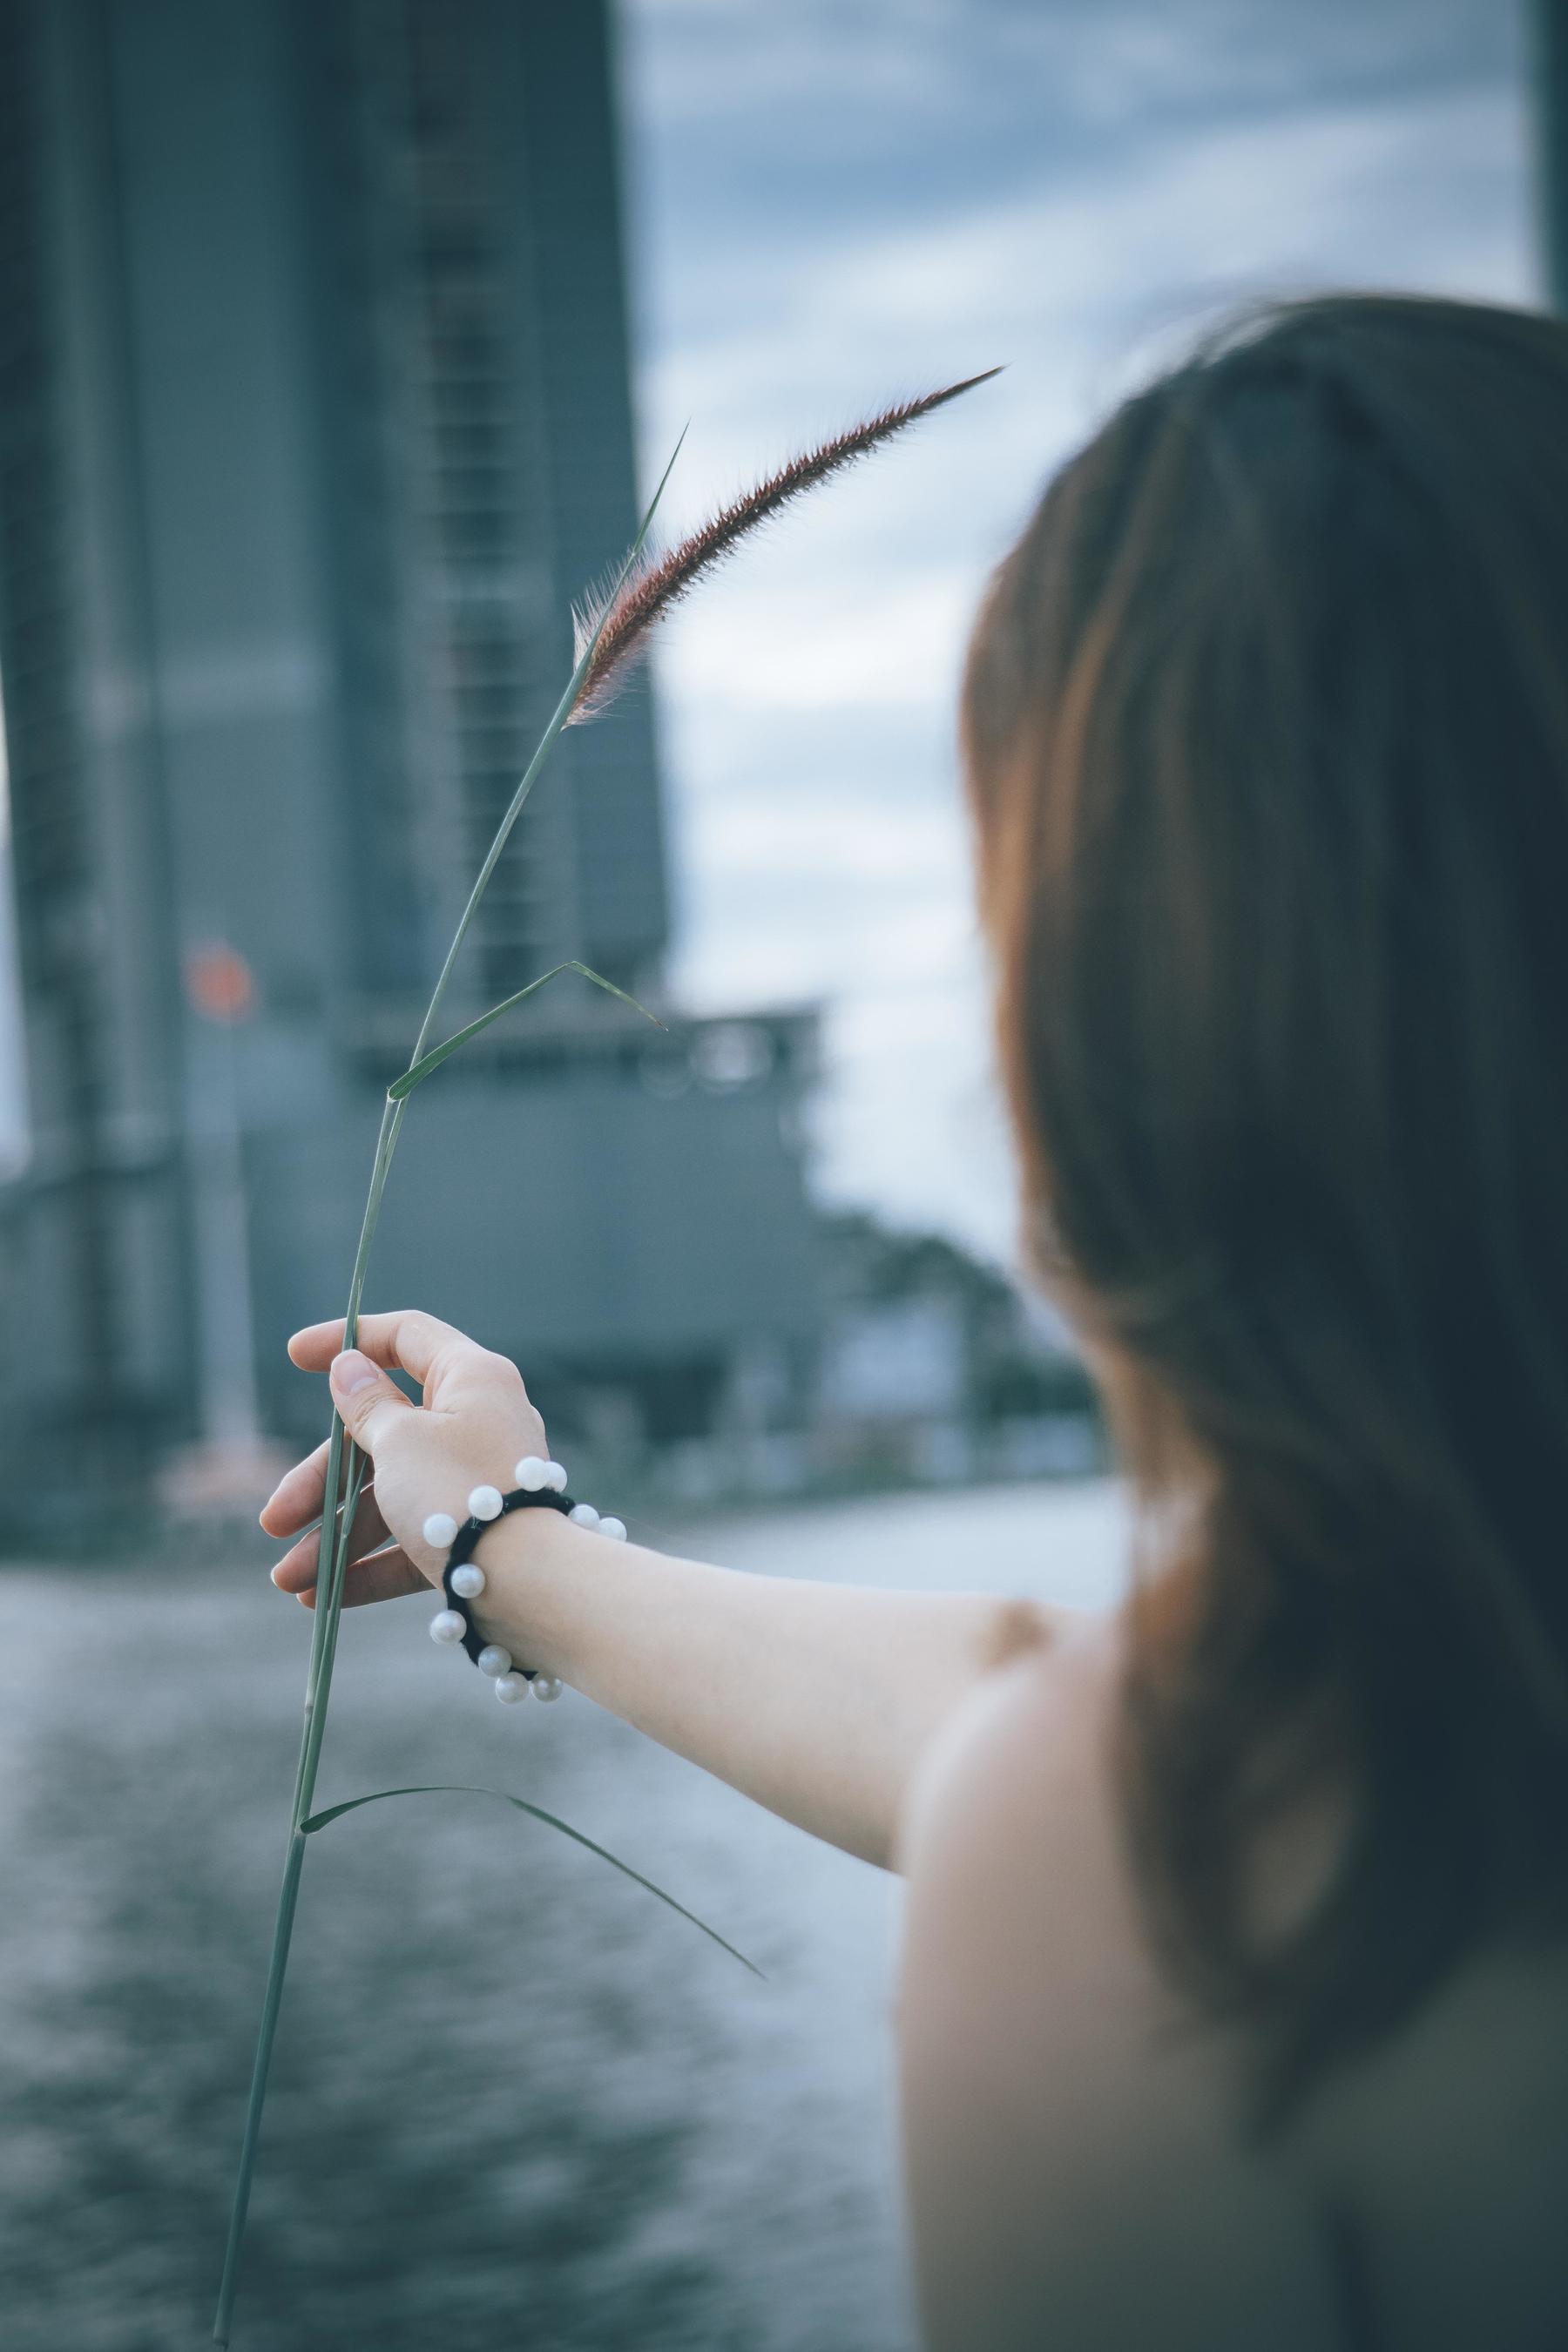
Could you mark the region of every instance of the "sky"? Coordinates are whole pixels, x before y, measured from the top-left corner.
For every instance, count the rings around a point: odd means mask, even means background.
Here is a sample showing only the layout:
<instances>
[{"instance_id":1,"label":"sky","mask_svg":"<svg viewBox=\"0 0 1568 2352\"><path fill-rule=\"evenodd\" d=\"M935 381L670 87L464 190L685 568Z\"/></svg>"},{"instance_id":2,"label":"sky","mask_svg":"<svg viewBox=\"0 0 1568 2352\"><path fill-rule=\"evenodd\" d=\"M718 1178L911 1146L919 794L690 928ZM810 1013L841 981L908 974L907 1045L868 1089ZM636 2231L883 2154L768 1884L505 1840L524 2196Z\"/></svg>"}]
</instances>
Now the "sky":
<instances>
[{"instance_id":1,"label":"sky","mask_svg":"<svg viewBox=\"0 0 1568 2352\"><path fill-rule=\"evenodd\" d=\"M682 426L691 427L668 500L678 528L798 446L894 398L1005 362L1005 373L783 520L668 625L655 670L668 799L677 928L671 978L696 1009L818 1003L824 1011L824 1076L812 1122L814 1182L826 1200L870 1206L899 1225L943 1229L1004 1263L1014 1250L1012 1159L992 1076L987 1006L953 744L955 690L967 625L987 572L1022 525L1047 476L1123 392L1229 302L1262 293L1371 284L1535 299L1521 0L619 0L626 199L643 471L651 487ZM19 1121L9 992L0 983L0 1156Z\"/></svg>"},{"instance_id":2,"label":"sky","mask_svg":"<svg viewBox=\"0 0 1568 2352\"><path fill-rule=\"evenodd\" d=\"M675 866L677 989L703 1010L810 1002L824 1006L825 1076L813 1123L815 1181L826 1199L871 1206L899 1225L938 1227L1005 1262L1014 1237L1012 1161L995 1090L953 739L956 687L968 622L983 585L1054 468L1121 394L1231 302L1260 294L1366 285L1537 299L1522 15L1500 0L622 0L621 76L643 466L650 484L689 420L668 507L677 528L792 450L886 401L1004 362L1007 372L792 513L689 604L664 633L655 666Z\"/></svg>"}]
</instances>

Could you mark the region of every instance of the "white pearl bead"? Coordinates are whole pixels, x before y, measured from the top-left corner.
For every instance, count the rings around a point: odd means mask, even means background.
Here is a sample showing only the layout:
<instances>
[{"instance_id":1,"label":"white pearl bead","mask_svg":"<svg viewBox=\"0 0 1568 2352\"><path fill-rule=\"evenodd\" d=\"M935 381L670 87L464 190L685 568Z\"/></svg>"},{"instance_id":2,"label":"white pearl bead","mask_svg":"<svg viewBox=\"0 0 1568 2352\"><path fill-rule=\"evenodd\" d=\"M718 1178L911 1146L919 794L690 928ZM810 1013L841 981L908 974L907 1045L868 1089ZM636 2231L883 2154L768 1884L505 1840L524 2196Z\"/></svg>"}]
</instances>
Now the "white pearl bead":
<instances>
[{"instance_id":1,"label":"white pearl bead","mask_svg":"<svg viewBox=\"0 0 1568 2352\"><path fill-rule=\"evenodd\" d=\"M542 1674L536 1676L533 1685L534 1695L541 1702L550 1703L555 1701L561 1696L563 1685L561 1679Z\"/></svg>"},{"instance_id":2,"label":"white pearl bead","mask_svg":"<svg viewBox=\"0 0 1568 2352\"><path fill-rule=\"evenodd\" d=\"M521 1458L515 1465L514 1476L517 1486L527 1492L538 1492L547 1485L550 1465L545 1459L531 1454Z\"/></svg>"},{"instance_id":3,"label":"white pearl bead","mask_svg":"<svg viewBox=\"0 0 1568 2352\"><path fill-rule=\"evenodd\" d=\"M627 1532L625 1523L616 1516L605 1516L599 1520L599 1533L615 1540L626 1540Z\"/></svg>"},{"instance_id":4,"label":"white pearl bead","mask_svg":"<svg viewBox=\"0 0 1568 2352\"><path fill-rule=\"evenodd\" d=\"M497 1679L494 1685L497 1699L506 1705L515 1704L528 1697L530 1685L521 1674L508 1673Z\"/></svg>"},{"instance_id":5,"label":"white pearl bead","mask_svg":"<svg viewBox=\"0 0 1568 2352\"><path fill-rule=\"evenodd\" d=\"M476 1662L480 1672L490 1677L500 1677L509 1673L512 1664L511 1654L503 1647L497 1644L489 1644L482 1648Z\"/></svg>"},{"instance_id":6,"label":"white pearl bead","mask_svg":"<svg viewBox=\"0 0 1568 2352\"><path fill-rule=\"evenodd\" d=\"M429 1516L424 1523L422 1530L425 1541L434 1549L444 1551L450 1547L458 1533L458 1522L449 1513L437 1512Z\"/></svg>"},{"instance_id":7,"label":"white pearl bead","mask_svg":"<svg viewBox=\"0 0 1568 2352\"><path fill-rule=\"evenodd\" d=\"M595 1507L585 1502L575 1505L568 1516L572 1523L589 1528L597 1528L600 1523L599 1515Z\"/></svg>"},{"instance_id":8,"label":"white pearl bead","mask_svg":"<svg viewBox=\"0 0 1568 2352\"><path fill-rule=\"evenodd\" d=\"M489 1485L481 1485L475 1487L468 1496L468 1511L471 1517L487 1521L492 1520L501 1513L503 1498L499 1489Z\"/></svg>"},{"instance_id":9,"label":"white pearl bead","mask_svg":"<svg viewBox=\"0 0 1568 2352\"><path fill-rule=\"evenodd\" d=\"M470 1561L460 1565L452 1571L450 1578L451 1590L464 1599L471 1600L482 1593L486 1585L486 1572L476 1562Z\"/></svg>"},{"instance_id":10,"label":"white pearl bead","mask_svg":"<svg viewBox=\"0 0 1568 2352\"><path fill-rule=\"evenodd\" d=\"M553 1459L546 1464L545 1485L556 1492L564 1492L568 1484L568 1475L564 1467Z\"/></svg>"},{"instance_id":11,"label":"white pearl bead","mask_svg":"<svg viewBox=\"0 0 1568 2352\"><path fill-rule=\"evenodd\" d=\"M439 1644L452 1644L462 1640L468 1630L466 1621L459 1612L444 1608L430 1620L429 1631L431 1639Z\"/></svg>"}]
</instances>

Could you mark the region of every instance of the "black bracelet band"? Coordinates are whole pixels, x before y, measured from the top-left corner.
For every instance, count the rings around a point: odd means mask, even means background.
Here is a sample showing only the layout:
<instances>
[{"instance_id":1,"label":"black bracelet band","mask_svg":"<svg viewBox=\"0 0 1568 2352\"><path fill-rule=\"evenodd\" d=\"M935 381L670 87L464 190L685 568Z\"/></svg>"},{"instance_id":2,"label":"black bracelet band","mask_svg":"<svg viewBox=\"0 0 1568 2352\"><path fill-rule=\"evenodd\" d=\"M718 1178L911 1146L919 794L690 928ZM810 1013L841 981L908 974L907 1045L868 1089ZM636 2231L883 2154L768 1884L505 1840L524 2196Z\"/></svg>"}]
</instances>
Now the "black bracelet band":
<instances>
[{"instance_id":1,"label":"black bracelet band","mask_svg":"<svg viewBox=\"0 0 1568 2352\"><path fill-rule=\"evenodd\" d=\"M571 1496L549 1487L532 1490L519 1487L502 1496L500 1512L490 1518L468 1517L459 1527L450 1547L441 1580L447 1606L462 1617L466 1629L462 1641L463 1649L477 1666L481 1650L487 1645L474 1625L469 1601L453 1591L453 1571L471 1559L480 1537L501 1517L519 1508L539 1507L551 1508L568 1516L576 1507ZM512 1670L531 1683L539 1670L515 1666Z\"/></svg>"}]
</instances>

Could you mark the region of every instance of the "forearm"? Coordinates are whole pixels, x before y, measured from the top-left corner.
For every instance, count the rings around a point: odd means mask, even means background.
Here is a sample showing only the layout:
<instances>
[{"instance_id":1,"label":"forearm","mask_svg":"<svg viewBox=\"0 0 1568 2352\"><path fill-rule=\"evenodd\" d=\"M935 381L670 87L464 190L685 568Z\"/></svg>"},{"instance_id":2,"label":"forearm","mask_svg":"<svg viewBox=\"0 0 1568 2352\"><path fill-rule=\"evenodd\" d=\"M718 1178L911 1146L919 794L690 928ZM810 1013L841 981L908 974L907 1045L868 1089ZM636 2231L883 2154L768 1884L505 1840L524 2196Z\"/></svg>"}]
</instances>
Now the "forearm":
<instances>
[{"instance_id":1,"label":"forearm","mask_svg":"<svg viewBox=\"0 0 1568 2352\"><path fill-rule=\"evenodd\" d=\"M754 1576L606 1540L544 1510L512 1513L486 1535L478 1552L489 1582L473 1612L485 1636L508 1647L519 1663L551 1672L642 1731L794 1822L865 1859L888 1864L912 1768L930 1737L982 1673L1044 1630L1041 1613L996 1597L889 1592Z\"/></svg>"},{"instance_id":2,"label":"forearm","mask_svg":"<svg viewBox=\"0 0 1568 2352\"><path fill-rule=\"evenodd\" d=\"M895 1851L908 1787L930 1738L983 1674L1048 1632L1049 1613L1007 1600L865 1591L741 1574L615 1542L546 1507L515 1510L484 1529L475 1556L489 1580L471 1607L480 1632L524 1666L555 1674L625 1720L800 1826L865 1858L887 1864ZM352 1436L374 1463L375 1476L356 1514L343 1598L359 1603L414 1590L438 1573L441 1546L426 1527L502 1467L538 1454L547 1440L515 1367L437 1319L412 1310L362 1318L357 1349L341 1354L342 1323L313 1326L289 1342L296 1363L331 1370L333 1399ZM263 1526L298 1539L272 1573L281 1589L309 1596L318 1580L320 1542L306 1522L323 1508L328 1449L324 1446L286 1476L262 1512ZM416 1409L387 1374L395 1366L423 1383L424 1405Z\"/></svg>"}]
</instances>

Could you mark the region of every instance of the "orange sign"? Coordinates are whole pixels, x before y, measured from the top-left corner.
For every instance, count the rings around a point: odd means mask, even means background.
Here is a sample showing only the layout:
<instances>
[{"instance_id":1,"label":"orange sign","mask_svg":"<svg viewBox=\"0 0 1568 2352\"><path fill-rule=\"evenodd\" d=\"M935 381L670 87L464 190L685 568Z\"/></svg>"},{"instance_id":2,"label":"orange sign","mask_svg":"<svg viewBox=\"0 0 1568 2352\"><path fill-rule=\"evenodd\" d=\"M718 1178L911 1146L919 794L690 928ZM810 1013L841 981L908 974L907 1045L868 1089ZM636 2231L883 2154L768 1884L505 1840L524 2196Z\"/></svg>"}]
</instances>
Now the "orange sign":
<instances>
[{"instance_id":1,"label":"orange sign","mask_svg":"<svg viewBox=\"0 0 1568 2352\"><path fill-rule=\"evenodd\" d=\"M217 1024L233 1024L247 1019L254 1008L257 992L253 975L244 958L226 941L205 941L189 950L184 961L184 982L188 1002L200 1015Z\"/></svg>"}]
</instances>

